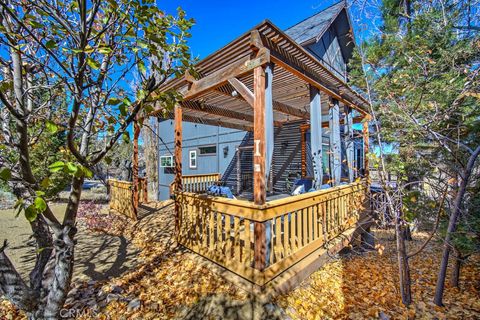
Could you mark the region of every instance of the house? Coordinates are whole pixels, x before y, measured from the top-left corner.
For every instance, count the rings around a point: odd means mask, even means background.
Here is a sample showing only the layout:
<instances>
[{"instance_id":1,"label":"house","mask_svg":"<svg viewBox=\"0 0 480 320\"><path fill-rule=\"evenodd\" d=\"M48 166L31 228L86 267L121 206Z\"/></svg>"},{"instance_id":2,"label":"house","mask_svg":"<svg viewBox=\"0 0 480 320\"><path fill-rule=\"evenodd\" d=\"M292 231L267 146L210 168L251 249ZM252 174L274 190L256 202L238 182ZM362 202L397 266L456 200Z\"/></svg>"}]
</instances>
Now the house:
<instances>
[{"instance_id":1,"label":"house","mask_svg":"<svg viewBox=\"0 0 480 320\"><path fill-rule=\"evenodd\" d=\"M182 174L187 175L210 175L214 173L220 174L221 178L237 196L243 191L251 190L251 183L248 179L253 171L252 154L253 136L247 131L237 128L227 128L218 123L209 114L195 122L183 121L183 133ZM337 77L347 83L347 64L352 55L354 44L349 18L343 0L285 30L285 34L302 46ZM289 114L286 114L287 118L283 125L274 132L274 144L271 183L276 191L287 192L295 177L313 177L313 168L311 159L310 132L308 125L309 119L288 119ZM171 185L174 179L174 122L170 119L162 119L158 128L161 136L158 153L160 158L158 200L165 200L170 198ZM355 137L354 141L353 160L350 166L355 168L354 177L359 176L363 161L363 150L361 134L362 126L358 124L353 126ZM330 175L330 169L333 165L330 149L330 131L324 130L322 139L323 169L326 181ZM341 173L344 177L348 174L345 162ZM240 157L240 162L243 180L237 171ZM342 144L342 157L346 158L345 144ZM341 126L341 135L346 134ZM326 112L323 117L329 117Z\"/></svg>"},{"instance_id":2,"label":"house","mask_svg":"<svg viewBox=\"0 0 480 320\"><path fill-rule=\"evenodd\" d=\"M196 66L199 77L195 78L188 74L169 80L158 89L162 92L174 89L184 97L172 111L158 103L150 116L159 118L161 194L172 195L175 207L175 233L177 242L223 270L221 274L230 274L256 288L282 290L292 288L321 265L332 252L337 252L366 232L371 221L367 214L369 182L368 165L370 104L347 84L347 61L351 56L354 43L345 3L340 2L284 31L267 19L200 62ZM118 195L132 195L124 200L136 210L146 179L138 179L138 142L139 126L135 123L134 136L133 185L119 187ZM221 197L205 192L213 184L228 185L237 199ZM293 182L298 187L291 193ZM156 92L150 95L155 102Z\"/></svg>"}]
</instances>

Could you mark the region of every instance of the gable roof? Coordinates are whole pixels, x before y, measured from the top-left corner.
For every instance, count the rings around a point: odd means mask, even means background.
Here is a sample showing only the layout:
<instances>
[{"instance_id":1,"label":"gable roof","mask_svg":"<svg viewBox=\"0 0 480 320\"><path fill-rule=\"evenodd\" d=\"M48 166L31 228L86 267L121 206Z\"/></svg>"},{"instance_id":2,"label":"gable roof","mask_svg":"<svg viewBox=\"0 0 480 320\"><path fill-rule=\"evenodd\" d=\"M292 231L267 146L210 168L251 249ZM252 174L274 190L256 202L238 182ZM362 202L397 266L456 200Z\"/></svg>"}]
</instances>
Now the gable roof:
<instances>
[{"instance_id":1,"label":"gable roof","mask_svg":"<svg viewBox=\"0 0 480 320\"><path fill-rule=\"evenodd\" d=\"M158 92L165 92L171 89L177 90L185 98L181 103L184 121L196 122L249 131L253 130L254 110L249 99L239 94L229 80L235 78L253 95L255 82L253 69L268 62L275 63L275 75L272 80L273 121L279 125L292 120L309 119L310 87L313 86L322 92L322 110L328 111L329 97L355 109L364 116L368 116L369 105L367 100L329 70L319 60L267 19L255 27L233 41L196 64L196 70L200 78L196 79L187 74L170 79L161 85L151 96L151 103L159 99ZM167 118L173 118L173 113L158 102L156 109L149 115ZM258 49L256 57L252 57L252 45Z\"/></svg>"},{"instance_id":2,"label":"gable roof","mask_svg":"<svg viewBox=\"0 0 480 320\"><path fill-rule=\"evenodd\" d=\"M303 44L313 39L319 39L325 32L335 19L345 7L346 3L343 0L335 4L302 21L287 29L284 32L296 42L299 44Z\"/></svg>"}]
</instances>

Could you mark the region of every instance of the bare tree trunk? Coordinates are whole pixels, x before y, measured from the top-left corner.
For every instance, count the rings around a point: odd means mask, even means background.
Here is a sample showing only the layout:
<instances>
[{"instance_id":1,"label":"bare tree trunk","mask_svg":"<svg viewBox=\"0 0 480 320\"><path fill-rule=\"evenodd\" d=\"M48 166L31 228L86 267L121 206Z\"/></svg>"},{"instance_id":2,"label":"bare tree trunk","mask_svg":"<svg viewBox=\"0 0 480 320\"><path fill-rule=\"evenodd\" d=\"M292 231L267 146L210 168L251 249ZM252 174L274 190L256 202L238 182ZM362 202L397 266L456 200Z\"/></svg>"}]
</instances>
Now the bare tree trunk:
<instances>
[{"instance_id":1,"label":"bare tree trunk","mask_svg":"<svg viewBox=\"0 0 480 320\"><path fill-rule=\"evenodd\" d=\"M452 271L450 280L450 284L453 288L454 287L460 288L459 281L461 268L462 262L462 257L460 253L456 250L454 248L454 253L455 257L453 266L452 267Z\"/></svg>"},{"instance_id":2,"label":"bare tree trunk","mask_svg":"<svg viewBox=\"0 0 480 320\"><path fill-rule=\"evenodd\" d=\"M150 121L148 126L143 125L141 135L143 136L144 146L145 146L144 151L145 166L148 186L148 194L153 195L155 200L157 200L158 188L157 166L158 156L158 139L156 135L158 123L155 118L154 121Z\"/></svg>"},{"instance_id":3,"label":"bare tree trunk","mask_svg":"<svg viewBox=\"0 0 480 320\"><path fill-rule=\"evenodd\" d=\"M472 173L476 160L480 153L480 146L478 146L468 159L467 165L463 171L460 184L454 203L454 209L450 217L446 235L444 241L444 248L440 267L438 275L434 300L434 303L439 306L443 306L443 294L445 286L445 281L451 245L452 236L456 229L458 218L460 215L460 210L469 180L470 176Z\"/></svg>"},{"instance_id":4,"label":"bare tree trunk","mask_svg":"<svg viewBox=\"0 0 480 320\"><path fill-rule=\"evenodd\" d=\"M405 225L403 229L404 235L404 239L407 241L411 241L413 240L410 227L409 225Z\"/></svg>"},{"instance_id":5,"label":"bare tree trunk","mask_svg":"<svg viewBox=\"0 0 480 320\"><path fill-rule=\"evenodd\" d=\"M396 217L395 230L396 234L397 256L399 269L400 287L402 301L405 306L409 306L412 302L411 291L411 283L410 272L404 237L405 235L404 227L401 226L402 222L400 217Z\"/></svg>"}]
</instances>

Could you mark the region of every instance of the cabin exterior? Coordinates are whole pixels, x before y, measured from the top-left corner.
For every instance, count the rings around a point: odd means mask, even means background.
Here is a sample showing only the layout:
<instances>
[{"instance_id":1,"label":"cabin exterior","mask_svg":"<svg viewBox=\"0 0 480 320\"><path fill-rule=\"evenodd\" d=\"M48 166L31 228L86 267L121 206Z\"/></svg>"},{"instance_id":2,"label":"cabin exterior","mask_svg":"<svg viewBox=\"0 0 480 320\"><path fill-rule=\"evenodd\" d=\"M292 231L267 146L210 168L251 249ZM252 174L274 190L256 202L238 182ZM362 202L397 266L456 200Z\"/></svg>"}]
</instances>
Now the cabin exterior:
<instances>
[{"instance_id":1,"label":"cabin exterior","mask_svg":"<svg viewBox=\"0 0 480 320\"><path fill-rule=\"evenodd\" d=\"M163 140L158 154L174 156L161 159L161 194L167 187L175 203L175 232L178 243L256 288L272 287L276 290L284 290L292 287L316 269L328 255L341 249L368 228L368 192L369 104L363 97L347 85L347 62L351 55L354 43L345 3L340 2L284 31L266 20L197 64L198 79L187 73L164 84L159 90L164 91L174 89L182 94L183 100L171 111L157 103L151 116L160 118L159 135ZM145 189L139 178L134 146L132 202L136 209L140 201L140 191ZM227 185L235 193L236 200L205 193L211 184ZM291 195L290 182L292 177L300 177L307 188L303 194ZM135 126L134 145L138 145L139 126Z\"/></svg>"},{"instance_id":2,"label":"cabin exterior","mask_svg":"<svg viewBox=\"0 0 480 320\"><path fill-rule=\"evenodd\" d=\"M237 170L239 158L241 158L241 170L244 177L253 170L251 150L247 147L253 145L253 138L248 131L226 128L219 125L210 125L199 122L194 123L183 121L182 128L183 137L182 170L183 175L209 175L217 172L222 180L237 196L249 181L242 181ZM285 30L285 34L289 36L320 61L329 70L345 82L347 81L347 64L352 54L354 43L347 11L343 2L339 2ZM308 127L308 119L287 121L281 129L274 132L275 147L273 151L272 178L275 189L287 192L288 184L293 182L294 177L301 176L313 177L313 169L310 148L310 131ZM161 160L158 169L158 200L168 200L171 196L171 186L174 179L174 122L169 119L159 119L159 129L162 139L158 145L158 154ZM355 168L354 175L358 177L362 168L363 160L362 124L354 124L352 128L354 133L353 160L351 165ZM329 150L330 140L329 130L324 130L322 138L322 159L325 176L329 176L332 161ZM346 176L348 171L345 164L341 175ZM342 145L343 158L345 158L345 145ZM346 134L341 127L341 134Z\"/></svg>"}]
</instances>

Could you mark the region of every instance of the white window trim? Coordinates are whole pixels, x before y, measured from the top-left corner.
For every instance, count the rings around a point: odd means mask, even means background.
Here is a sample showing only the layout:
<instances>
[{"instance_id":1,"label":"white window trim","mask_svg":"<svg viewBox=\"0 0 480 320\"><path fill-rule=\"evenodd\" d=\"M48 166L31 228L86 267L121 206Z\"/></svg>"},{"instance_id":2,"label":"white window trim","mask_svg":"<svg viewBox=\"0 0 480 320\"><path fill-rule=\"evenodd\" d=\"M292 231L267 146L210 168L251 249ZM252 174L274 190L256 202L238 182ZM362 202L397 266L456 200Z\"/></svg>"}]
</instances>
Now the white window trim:
<instances>
[{"instance_id":1,"label":"white window trim","mask_svg":"<svg viewBox=\"0 0 480 320\"><path fill-rule=\"evenodd\" d=\"M192 169L196 169L198 164L198 161L197 150L190 150L189 153L189 168ZM195 160L195 165L192 165L192 159L196 159ZM196 155L192 158L192 154Z\"/></svg>"},{"instance_id":2,"label":"white window trim","mask_svg":"<svg viewBox=\"0 0 480 320\"><path fill-rule=\"evenodd\" d=\"M165 168L173 168L174 166L174 160L172 155L167 155L163 156L160 156L160 167ZM171 166L168 166L162 165L162 159L164 159L167 158L171 159Z\"/></svg>"}]
</instances>

